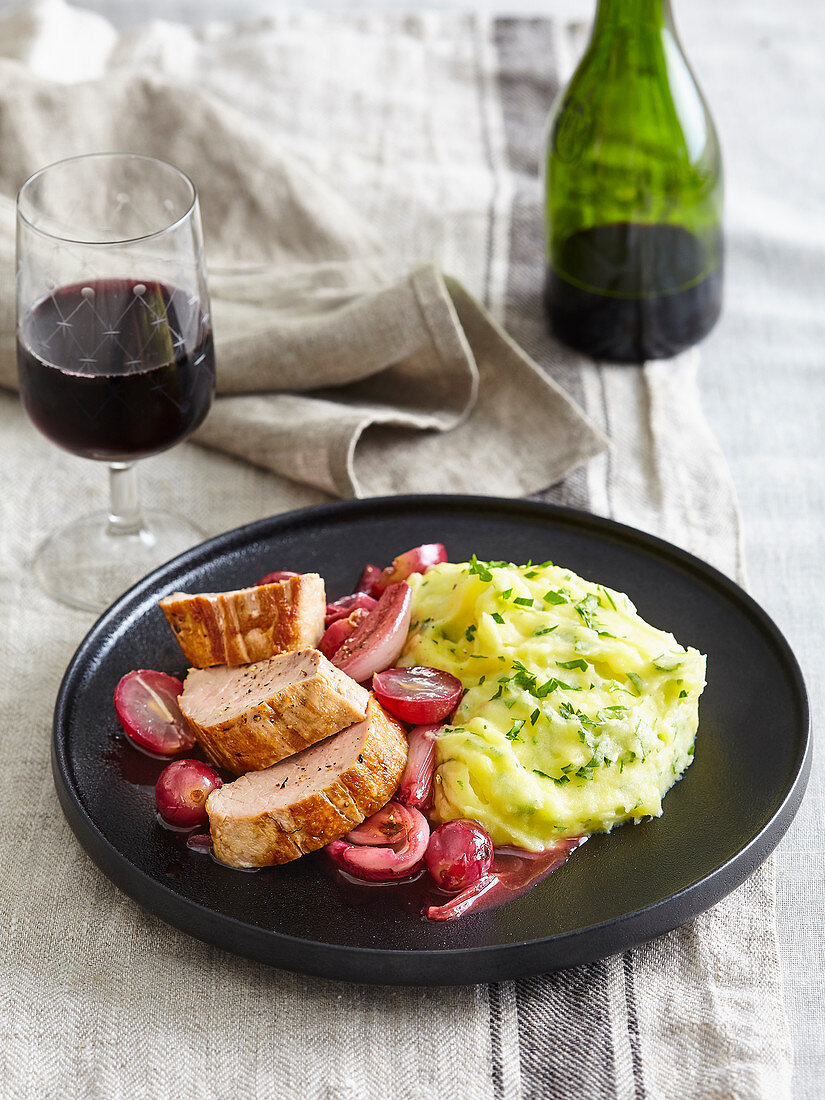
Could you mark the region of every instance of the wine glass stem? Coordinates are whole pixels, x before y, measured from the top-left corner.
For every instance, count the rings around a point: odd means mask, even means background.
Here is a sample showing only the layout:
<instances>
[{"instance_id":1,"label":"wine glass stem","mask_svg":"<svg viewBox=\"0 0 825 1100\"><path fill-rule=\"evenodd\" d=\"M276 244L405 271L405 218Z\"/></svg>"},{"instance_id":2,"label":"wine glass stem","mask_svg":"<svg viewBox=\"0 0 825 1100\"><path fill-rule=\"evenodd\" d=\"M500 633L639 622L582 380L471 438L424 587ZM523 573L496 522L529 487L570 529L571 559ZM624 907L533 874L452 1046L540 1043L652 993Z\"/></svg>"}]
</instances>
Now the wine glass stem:
<instances>
[{"instance_id":1,"label":"wine glass stem","mask_svg":"<svg viewBox=\"0 0 825 1100\"><path fill-rule=\"evenodd\" d=\"M141 513L137 472L133 463L111 463L109 467L110 483L110 504L107 528L107 534L114 536L125 536L139 534L144 525Z\"/></svg>"}]
</instances>

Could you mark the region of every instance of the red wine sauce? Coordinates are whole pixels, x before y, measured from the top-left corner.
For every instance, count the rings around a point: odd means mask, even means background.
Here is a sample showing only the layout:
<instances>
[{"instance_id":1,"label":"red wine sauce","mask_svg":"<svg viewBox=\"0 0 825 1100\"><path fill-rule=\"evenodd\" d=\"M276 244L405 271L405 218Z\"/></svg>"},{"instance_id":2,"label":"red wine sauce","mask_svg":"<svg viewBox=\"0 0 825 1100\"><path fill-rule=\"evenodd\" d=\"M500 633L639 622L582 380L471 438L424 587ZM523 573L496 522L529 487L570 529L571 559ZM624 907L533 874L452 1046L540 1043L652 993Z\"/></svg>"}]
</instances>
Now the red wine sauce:
<instances>
[{"instance_id":1,"label":"red wine sauce","mask_svg":"<svg viewBox=\"0 0 825 1100\"><path fill-rule=\"evenodd\" d=\"M339 895L346 904L353 907L367 906L382 896L381 891L391 890L399 905L432 921L452 920L472 912L495 907L522 896L565 862L571 853L585 841L588 837L574 837L558 841L553 847L542 852L520 854L514 849L497 849L491 871L473 886L457 895L450 895L437 887L428 873L423 870L402 881L386 883L362 881L343 871L329 859L325 860L326 867L338 887Z\"/></svg>"}]
</instances>

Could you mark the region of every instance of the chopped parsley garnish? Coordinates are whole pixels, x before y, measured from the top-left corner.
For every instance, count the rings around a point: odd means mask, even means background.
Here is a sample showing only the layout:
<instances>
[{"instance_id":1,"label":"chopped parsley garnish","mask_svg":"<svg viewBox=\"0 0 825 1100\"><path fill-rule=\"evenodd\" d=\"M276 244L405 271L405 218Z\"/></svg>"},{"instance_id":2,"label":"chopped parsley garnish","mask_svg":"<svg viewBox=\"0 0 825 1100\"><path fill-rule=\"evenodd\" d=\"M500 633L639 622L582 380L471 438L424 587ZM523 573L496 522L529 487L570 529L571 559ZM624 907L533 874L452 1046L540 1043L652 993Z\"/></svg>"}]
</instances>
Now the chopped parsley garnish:
<instances>
[{"instance_id":1,"label":"chopped parsley garnish","mask_svg":"<svg viewBox=\"0 0 825 1100\"><path fill-rule=\"evenodd\" d=\"M546 779L551 779L553 778L546 773L538 769L533 769L534 774L536 774Z\"/></svg>"},{"instance_id":2,"label":"chopped parsley garnish","mask_svg":"<svg viewBox=\"0 0 825 1100\"><path fill-rule=\"evenodd\" d=\"M493 620L500 625L503 625L505 621L502 615L495 611L492 615Z\"/></svg>"},{"instance_id":3,"label":"chopped parsley garnish","mask_svg":"<svg viewBox=\"0 0 825 1100\"><path fill-rule=\"evenodd\" d=\"M517 605L521 606L530 607L534 607L534 602L532 598L522 597L516 597L513 602Z\"/></svg>"},{"instance_id":4,"label":"chopped parsley garnish","mask_svg":"<svg viewBox=\"0 0 825 1100\"><path fill-rule=\"evenodd\" d=\"M506 590L502 591L500 594L503 599L509 599L513 592L513 588L511 587Z\"/></svg>"},{"instance_id":5,"label":"chopped parsley garnish","mask_svg":"<svg viewBox=\"0 0 825 1100\"><path fill-rule=\"evenodd\" d=\"M469 564L469 574L479 576L483 581L488 582L492 581L493 577L486 563L479 561L474 553Z\"/></svg>"},{"instance_id":6,"label":"chopped parsley garnish","mask_svg":"<svg viewBox=\"0 0 825 1100\"><path fill-rule=\"evenodd\" d=\"M539 575L537 571L532 570L524 574L526 579L535 579Z\"/></svg>"},{"instance_id":7,"label":"chopped parsley garnish","mask_svg":"<svg viewBox=\"0 0 825 1100\"><path fill-rule=\"evenodd\" d=\"M538 687L535 693L537 698L543 698L559 689L574 691L579 691L583 689L564 682L553 677Z\"/></svg>"},{"instance_id":8,"label":"chopped parsley garnish","mask_svg":"<svg viewBox=\"0 0 825 1100\"><path fill-rule=\"evenodd\" d=\"M517 670L512 679L516 685L524 690L534 694L537 688L537 681L535 676L527 670L521 662L515 661L514 666Z\"/></svg>"},{"instance_id":9,"label":"chopped parsley garnish","mask_svg":"<svg viewBox=\"0 0 825 1100\"><path fill-rule=\"evenodd\" d=\"M555 661L557 667L569 670L575 669L579 669L586 672L588 668L588 662L580 658L565 662Z\"/></svg>"},{"instance_id":10,"label":"chopped parsley garnish","mask_svg":"<svg viewBox=\"0 0 825 1100\"><path fill-rule=\"evenodd\" d=\"M491 697L491 701L501 698L504 688L504 684L499 684L498 688L495 694Z\"/></svg>"},{"instance_id":11,"label":"chopped parsley garnish","mask_svg":"<svg viewBox=\"0 0 825 1100\"><path fill-rule=\"evenodd\" d=\"M654 667L662 671L673 671L679 667L683 661L683 655L671 653L671 654L664 653L654 659L652 663Z\"/></svg>"},{"instance_id":12,"label":"chopped parsley garnish","mask_svg":"<svg viewBox=\"0 0 825 1100\"><path fill-rule=\"evenodd\" d=\"M562 785L570 781L568 774L563 774L559 777L551 777L553 780L553 782L559 785Z\"/></svg>"},{"instance_id":13,"label":"chopped parsley garnish","mask_svg":"<svg viewBox=\"0 0 825 1100\"><path fill-rule=\"evenodd\" d=\"M678 697L681 699L683 698L687 698L688 694L685 690L681 690Z\"/></svg>"},{"instance_id":14,"label":"chopped parsley garnish","mask_svg":"<svg viewBox=\"0 0 825 1100\"><path fill-rule=\"evenodd\" d=\"M516 720L509 731L505 735L509 741L520 741L524 740L518 735L525 724L525 720Z\"/></svg>"},{"instance_id":15,"label":"chopped parsley garnish","mask_svg":"<svg viewBox=\"0 0 825 1100\"><path fill-rule=\"evenodd\" d=\"M477 627L474 623L473 625L468 626L465 632L465 637L468 642L472 642L474 638L477 631Z\"/></svg>"},{"instance_id":16,"label":"chopped parsley garnish","mask_svg":"<svg viewBox=\"0 0 825 1100\"><path fill-rule=\"evenodd\" d=\"M557 629L559 624L554 625L549 627L545 627L537 630L533 632L533 637L537 637L545 635L551 633Z\"/></svg>"},{"instance_id":17,"label":"chopped parsley garnish","mask_svg":"<svg viewBox=\"0 0 825 1100\"><path fill-rule=\"evenodd\" d=\"M591 592L581 601L575 605L575 609L584 624L595 631L597 627L592 617L594 611L599 605L597 598Z\"/></svg>"},{"instance_id":18,"label":"chopped parsley garnish","mask_svg":"<svg viewBox=\"0 0 825 1100\"><path fill-rule=\"evenodd\" d=\"M608 605L614 610L618 610L616 605L612 597L607 589L600 585L599 590L600 594L606 599Z\"/></svg>"},{"instance_id":19,"label":"chopped parsley garnish","mask_svg":"<svg viewBox=\"0 0 825 1100\"><path fill-rule=\"evenodd\" d=\"M635 694L640 695L645 687L640 676L633 672L628 672L627 677L628 679L636 689Z\"/></svg>"},{"instance_id":20,"label":"chopped parsley garnish","mask_svg":"<svg viewBox=\"0 0 825 1100\"><path fill-rule=\"evenodd\" d=\"M570 602L569 597L566 593L560 590L550 590L541 598L547 603L553 605L558 605Z\"/></svg>"},{"instance_id":21,"label":"chopped parsley garnish","mask_svg":"<svg viewBox=\"0 0 825 1100\"><path fill-rule=\"evenodd\" d=\"M597 722L585 714L581 710L575 709L568 701L563 701L559 706L559 713L569 720L576 719L585 727L591 730L595 730L597 726Z\"/></svg>"},{"instance_id":22,"label":"chopped parsley garnish","mask_svg":"<svg viewBox=\"0 0 825 1100\"><path fill-rule=\"evenodd\" d=\"M628 708L620 705L611 705L600 710L597 715L598 722L605 722L614 719L618 719L625 716L628 712Z\"/></svg>"},{"instance_id":23,"label":"chopped parsley garnish","mask_svg":"<svg viewBox=\"0 0 825 1100\"><path fill-rule=\"evenodd\" d=\"M531 725L535 725L541 713L539 708L537 708L530 714L530 721Z\"/></svg>"}]
</instances>

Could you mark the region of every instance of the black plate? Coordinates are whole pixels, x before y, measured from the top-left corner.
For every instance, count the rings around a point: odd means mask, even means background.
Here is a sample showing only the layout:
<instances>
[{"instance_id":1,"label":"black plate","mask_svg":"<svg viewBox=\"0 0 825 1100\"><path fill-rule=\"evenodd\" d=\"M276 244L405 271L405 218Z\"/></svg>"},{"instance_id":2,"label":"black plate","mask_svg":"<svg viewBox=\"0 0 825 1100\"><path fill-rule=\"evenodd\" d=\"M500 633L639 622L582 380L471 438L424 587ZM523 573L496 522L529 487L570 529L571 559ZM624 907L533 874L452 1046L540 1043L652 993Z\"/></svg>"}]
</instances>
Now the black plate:
<instances>
[{"instance_id":1,"label":"black plate","mask_svg":"<svg viewBox=\"0 0 825 1100\"><path fill-rule=\"evenodd\" d=\"M316 507L239 528L193 549L144 579L102 616L78 649L61 684L54 720L53 771L62 807L81 844L117 886L161 918L207 942L288 969L355 981L400 984L450 984L507 978L584 963L653 938L696 916L741 883L774 849L800 804L810 767L808 702L794 654L772 622L750 597L719 572L667 543L602 518L541 504L448 496L391 498ZM112 709L112 691L123 673L141 666L182 673L181 653L155 601L173 590L208 591L242 587L274 568L314 571L325 577L331 598L351 590L365 561L385 562L412 545L443 540L453 560L465 560L474 552L482 559L553 560L630 595L644 618L709 655L695 762L666 798L664 817L591 839L568 863L524 897L499 908L440 925L421 920L413 891L406 905L396 888L366 888L345 896L326 872L320 855L254 874L236 873L186 849L180 837L161 829L154 817L153 784L161 766L126 745Z\"/></svg>"}]
</instances>

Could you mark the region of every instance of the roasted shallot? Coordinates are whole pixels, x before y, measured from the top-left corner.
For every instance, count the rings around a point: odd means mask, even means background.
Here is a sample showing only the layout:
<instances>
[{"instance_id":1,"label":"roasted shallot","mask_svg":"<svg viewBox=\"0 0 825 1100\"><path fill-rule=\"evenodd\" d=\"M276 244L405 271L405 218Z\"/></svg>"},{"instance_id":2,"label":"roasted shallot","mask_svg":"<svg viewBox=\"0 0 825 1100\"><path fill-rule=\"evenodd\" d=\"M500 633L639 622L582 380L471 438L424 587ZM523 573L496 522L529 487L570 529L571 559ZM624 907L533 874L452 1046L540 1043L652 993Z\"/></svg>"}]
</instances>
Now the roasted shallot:
<instances>
[{"instance_id":1,"label":"roasted shallot","mask_svg":"<svg viewBox=\"0 0 825 1100\"><path fill-rule=\"evenodd\" d=\"M333 663L344 673L361 684L375 673L390 667L399 656L407 638L411 613L411 590L406 583L393 584L386 589L375 607L333 657Z\"/></svg>"},{"instance_id":2,"label":"roasted shallot","mask_svg":"<svg viewBox=\"0 0 825 1100\"><path fill-rule=\"evenodd\" d=\"M355 592L326 605L325 626L328 627L337 620L347 617L358 608L370 611L377 605L377 599L362 591Z\"/></svg>"},{"instance_id":3,"label":"roasted shallot","mask_svg":"<svg viewBox=\"0 0 825 1100\"><path fill-rule=\"evenodd\" d=\"M390 803L394 818L403 824L403 833L395 847L366 844L353 844L343 840L334 841L326 847L327 853L340 868L356 878L377 882L388 882L407 877L419 869L427 848L430 832L427 820L418 810L395 803ZM359 829L367 828L367 835L371 835L372 826L368 823L373 819L369 819Z\"/></svg>"},{"instance_id":4,"label":"roasted shallot","mask_svg":"<svg viewBox=\"0 0 825 1100\"><path fill-rule=\"evenodd\" d=\"M380 575L372 581L371 591L379 593L392 584L405 580L414 573L425 573L433 566L447 561L447 553L443 544L439 543L420 545L400 555L394 559L392 565L383 570Z\"/></svg>"},{"instance_id":5,"label":"roasted shallot","mask_svg":"<svg viewBox=\"0 0 825 1100\"><path fill-rule=\"evenodd\" d=\"M436 743L440 724L417 726L408 732L408 752L406 765L395 798L404 805L420 808L425 807L431 799L434 779Z\"/></svg>"},{"instance_id":6,"label":"roasted shallot","mask_svg":"<svg viewBox=\"0 0 825 1100\"><path fill-rule=\"evenodd\" d=\"M332 659L335 654L363 621L368 617L369 612L362 607L358 607L347 616L335 619L327 628L317 646L318 650L324 654L328 659Z\"/></svg>"}]
</instances>

